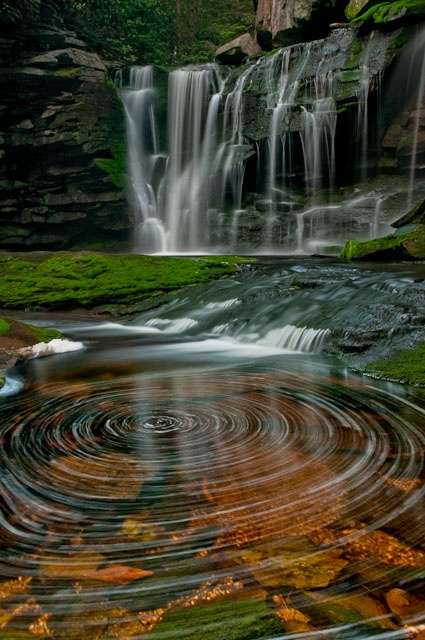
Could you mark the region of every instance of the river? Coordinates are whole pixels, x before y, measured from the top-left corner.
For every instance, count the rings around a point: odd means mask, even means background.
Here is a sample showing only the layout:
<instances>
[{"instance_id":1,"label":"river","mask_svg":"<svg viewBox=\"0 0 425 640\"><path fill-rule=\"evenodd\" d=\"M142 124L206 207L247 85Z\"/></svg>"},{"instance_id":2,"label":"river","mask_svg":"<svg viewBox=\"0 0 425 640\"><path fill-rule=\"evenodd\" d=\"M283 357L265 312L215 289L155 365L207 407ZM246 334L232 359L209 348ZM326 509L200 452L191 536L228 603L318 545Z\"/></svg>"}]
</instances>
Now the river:
<instances>
[{"instance_id":1,"label":"river","mask_svg":"<svg viewBox=\"0 0 425 640\"><path fill-rule=\"evenodd\" d=\"M51 637L69 640L133 638L210 640L301 638L358 639L421 638L425 628L425 470L425 403L416 389L355 374L353 369L359 362L423 340L423 265L347 265L319 259L273 259L254 262L234 276L177 294L173 299L128 321L98 321L69 316L28 314L35 323L57 325L68 338L83 343L82 350L28 361L11 371L6 393L0 398L1 460L1 638Z\"/></svg>"}]
</instances>

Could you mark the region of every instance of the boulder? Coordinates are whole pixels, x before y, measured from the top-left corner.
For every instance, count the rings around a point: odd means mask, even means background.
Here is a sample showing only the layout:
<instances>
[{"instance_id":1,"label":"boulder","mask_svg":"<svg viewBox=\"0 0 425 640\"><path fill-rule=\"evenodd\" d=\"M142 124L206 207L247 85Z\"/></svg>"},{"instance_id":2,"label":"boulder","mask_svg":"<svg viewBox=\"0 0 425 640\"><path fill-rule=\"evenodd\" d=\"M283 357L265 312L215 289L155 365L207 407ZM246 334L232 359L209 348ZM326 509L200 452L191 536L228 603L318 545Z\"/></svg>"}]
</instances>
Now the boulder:
<instances>
[{"instance_id":1,"label":"boulder","mask_svg":"<svg viewBox=\"0 0 425 640\"><path fill-rule=\"evenodd\" d=\"M277 0L259 0L256 15L256 40L263 49L268 50L278 46L285 46L324 37L328 31L328 26L332 19L332 4L325 0L294 0L290 2Z\"/></svg>"},{"instance_id":2,"label":"boulder","mask_svg":"<svg viewBox=\"0 0 425 640\"><path fill-rule=\"evenodd\" d=\"M372 240L364 242L352 241L347 242L341 253L341 258L348 261L363 260L363 261L402 260L425 260L425 225L418 225L417 227L404 233L396 233Z\"/></svg>"},{"instance_id":3,"label":"boulder","mask_svg":"<svg viewBox=\"0 0 425 640\"><path fill-rule=\"evenodd\" d=\"M249 33L245 33L229 42L218 48L215 54L217 61L223 64L236 65L240 64L247 58L258 54L261 50L260 46Z\"/></svg>"}]
</instances>

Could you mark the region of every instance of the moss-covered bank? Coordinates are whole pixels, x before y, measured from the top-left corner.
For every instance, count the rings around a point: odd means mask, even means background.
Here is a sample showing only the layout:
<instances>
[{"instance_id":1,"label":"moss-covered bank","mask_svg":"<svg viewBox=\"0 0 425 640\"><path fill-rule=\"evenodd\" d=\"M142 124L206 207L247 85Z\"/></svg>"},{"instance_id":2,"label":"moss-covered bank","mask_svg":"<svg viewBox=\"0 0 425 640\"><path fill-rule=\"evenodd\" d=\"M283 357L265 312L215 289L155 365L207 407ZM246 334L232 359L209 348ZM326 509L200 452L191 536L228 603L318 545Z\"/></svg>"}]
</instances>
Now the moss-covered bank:
<instances>
[{"instance_id":1,"label":"moss-covered bank","mask_svg":"<svg viewBox=\"0 0 425 640\"><path fill-rule=\"evenodd\" d=\"M414 349L404 350L399 352L390 358L375 361L366 365L364 369L365 373L371 376L388 380L421 387L425 387L425 342Z\"/></svg>"},{"instance_id":2,"label":"moss-covered bank","mask_svg":"<svg viewBox=\"0 0 425 640\"><path fill-rule=\"evenodd\" d=\"M164 299L164 294L168 295L185 287L202 284L210 280L228 276L236 272L244 259L235 257L213 257L183 258L85 252L34 252L30 253L0 253L0 306L3 310L0 320L0 367L6 368L14 363L22 348L60 337L60 333L53 329L46 329L22 323L8 317L7 310L63 310L84 309L117 315L130 313ZM3 383L0 370L0 388Z\"/></svg>"},{"instance_id":3,"label":"moss-covered bank","mask_svg":"<svg viewBox=\"0 0 425 640\"><path fill-rule=\"evenodd\" d=\"M232 275L244 258L216 256L189 258L127 254L105 254L98 252L34 252L25 254L11 253L0 254L0 307L7 309L50 310L94 309L115 314L135 310L148 300L177 291L184 287L202 284L210 280Z\"/></svg>"}]
</instances>

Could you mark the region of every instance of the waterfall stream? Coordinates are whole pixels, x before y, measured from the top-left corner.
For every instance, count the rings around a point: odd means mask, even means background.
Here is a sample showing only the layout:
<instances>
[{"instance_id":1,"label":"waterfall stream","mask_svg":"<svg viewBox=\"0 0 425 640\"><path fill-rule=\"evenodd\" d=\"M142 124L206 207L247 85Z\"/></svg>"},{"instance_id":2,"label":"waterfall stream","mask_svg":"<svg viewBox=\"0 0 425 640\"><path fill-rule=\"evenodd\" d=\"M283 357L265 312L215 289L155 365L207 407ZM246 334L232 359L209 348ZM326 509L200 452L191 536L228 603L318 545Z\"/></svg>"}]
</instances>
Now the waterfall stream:
<instances>
[{"instance_id":1,"label":"waterfall stream","mask_svg":"<svg viewBox=\"0 0 425 640\"><path fill-rule=\"evenodd\" d=\"M134 246L136 251L151 253L219 253L232 252L287 253L336 252L348 238L366 240L391 231L390 223L401 216L411 206L422 148L419 144L420 114L424 88L423 30L405 55L408 64L415 60L412 83L416 84L411 163L405 186L386 187L384 178L374 182L385 120L381 92L382 78L387 42L385 34L373 32L365 39L361 53L357 52L354 31L337 28L327 39L288 47L261 58L236 73L215 65L182 68L168 73L148 67L120 71L116 77L116 85L125 107L128 136L128 172L135 223ZM341 129L340 120L347 111L346 102L352 99L352 131ZM399 188L409 193L404 209L400 199L394 209L392 202ZM343 166L355 160L350 173Z\"/></svg>"}]
</instances>

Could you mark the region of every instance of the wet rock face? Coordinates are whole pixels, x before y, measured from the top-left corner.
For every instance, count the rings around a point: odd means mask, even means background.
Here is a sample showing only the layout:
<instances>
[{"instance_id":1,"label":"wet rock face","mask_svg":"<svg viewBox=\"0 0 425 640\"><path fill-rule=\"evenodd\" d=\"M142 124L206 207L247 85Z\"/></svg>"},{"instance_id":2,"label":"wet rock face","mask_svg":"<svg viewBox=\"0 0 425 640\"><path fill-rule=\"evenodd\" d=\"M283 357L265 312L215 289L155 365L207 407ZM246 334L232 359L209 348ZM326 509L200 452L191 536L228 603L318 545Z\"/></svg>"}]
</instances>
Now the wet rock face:
<instances>
[{"instance_id":1,"label":"wet rock face","mask_svg":"<svg viewBox=\"0 0 425 640\"><path fill-rule=\"evenodd\" d=\"M293 0L289 2L283 2L276 0L259 0L256 15L256 39L263 49L267 50L277 46L284 46L321 37L327 33L328 25L331 20L331 3L321 0Z\"/></svg>"},{"instance_id":2,"label":"wet rock face","mask_svg":"<svg viewBox=\"0 0 425 640\"><path fill-rule=\"evenodd\" d=\"M52 24L22 25L5 29L0 49L0 158L0 249L58 249L98 241L108 244L126 239L130 223L123 193L124 137L121 106L111 82L107 78L107 69L99 56L89 51L84 43L72 32L52 20Z\"/></svg>"}]
</instances>

